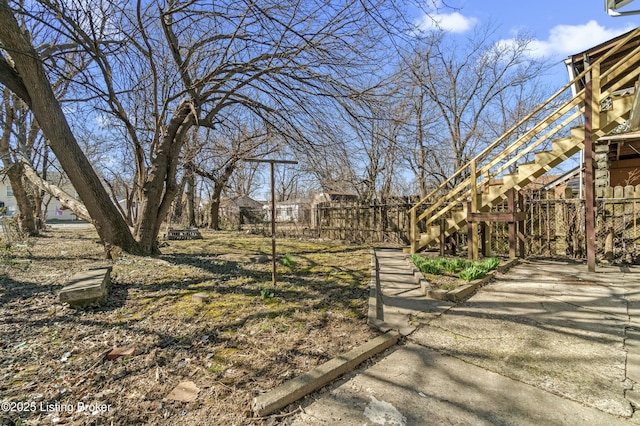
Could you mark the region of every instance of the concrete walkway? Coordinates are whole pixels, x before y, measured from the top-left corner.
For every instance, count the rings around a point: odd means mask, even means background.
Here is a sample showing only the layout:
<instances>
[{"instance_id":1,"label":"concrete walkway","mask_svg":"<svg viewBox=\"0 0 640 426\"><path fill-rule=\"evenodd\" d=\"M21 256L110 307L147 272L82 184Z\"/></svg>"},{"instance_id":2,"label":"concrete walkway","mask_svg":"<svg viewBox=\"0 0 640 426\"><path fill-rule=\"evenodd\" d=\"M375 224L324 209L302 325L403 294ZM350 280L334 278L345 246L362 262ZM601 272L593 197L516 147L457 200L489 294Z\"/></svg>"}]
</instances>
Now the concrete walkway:
<instances>
[{"instance_id":1,"label":"concrete walkway","mask_svg":"<svg viewBox=\"0 0 640 426\"><path fill-rule=\"evenodd\" d=\"M634 404L640 405L640 268L602 267L594 274L588 274L585 265L552 260L534 260L523 262L481 289L465 302L457 304L426 299L421 293L406 256L399 251L384 250L377 253L380 264L381 297L372 296L372 303L383 301L383 309L369 310L378 326L403 330L407 336L404 343L391 350L375 364L355 372L327 392L307 399L302 411L291 422L296 425L433 425L446 424L495 425L597 425L640 424L640 414L634 416Z\"/></svg>"}]
</instances>

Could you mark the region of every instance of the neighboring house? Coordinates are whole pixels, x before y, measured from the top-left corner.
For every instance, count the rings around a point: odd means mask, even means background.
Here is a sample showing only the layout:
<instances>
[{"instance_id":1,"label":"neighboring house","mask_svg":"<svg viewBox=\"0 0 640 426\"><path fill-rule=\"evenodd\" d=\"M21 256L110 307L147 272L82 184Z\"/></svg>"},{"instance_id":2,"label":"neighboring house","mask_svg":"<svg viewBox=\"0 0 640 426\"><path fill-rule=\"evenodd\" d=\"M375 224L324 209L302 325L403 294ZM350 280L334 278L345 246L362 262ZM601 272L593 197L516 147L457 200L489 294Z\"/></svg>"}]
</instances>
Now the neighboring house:
<instances>
[{"instance_id":1,"label":"neighboring house","mask_svg":"<svg viewBox=\"0 0 640 426\"><path fill-rule=\"evenodd\" d=\"M15 214L19 213L16 199L14 196L11 186L7 180L0 180L0 207L6 207L6 216L12 216ZM48 205L46 216L46 220L72 220L76 219L76 216L68 210L63 208L57 200L52 198ZM75 194L75 191L72 186L68 185L62 188L71 194Z\"/></svg>"},{"instance_id":2,"label":"neighboring house","mask_svg":"<svg viewBox=\"0 0 640 426\"><path fill-rule=\"evenodd\" d=\"M580 198L582 189L581 178L581 166L576 166L576 167L559 176L550 176L546 183L539 189L546 191L554 190L554 198L559 199L569 197L567 196ZM566 190L572 190L569 192Z\"/></svg>"},{"instance_id":3,"label":"neighboring house","mask_svg":"<svg viewBox=\"0 0 640 426\"><path fill-rule=\"evenodd\" d=\"M310 219L311 209L311 203L307 200L287 200L289 201L276 202L275 207L275 221L277 222L308 223ZM271 205L268 204L263 207L266 216L269 221L271 220Z\"/></svg>"},{"instance_id":4,"label":"neighboring house","mask_svg":"<svg viewBox=\"0 0 640 426\"><path fill-rule=\"evenodd\" d=\"M600 137L596 144L596 156L598 169L596 176L596 185L600 188L632 185L634 186L640 184L640 131L629 131Z\"/></svg>"},{"instance_id":5,"label":"neighboring house","mask_svg":"<svg viewBox=\"0 0 640 426\"><path fill-rule=\"evenodd\" d=\"M247 223L258 223L264 221L263 212L263 203L255 200L250 197L245 195L235 197L223 198L220 203L220 219L229 223L239 225Z\"/></svg>"}]
</instances>

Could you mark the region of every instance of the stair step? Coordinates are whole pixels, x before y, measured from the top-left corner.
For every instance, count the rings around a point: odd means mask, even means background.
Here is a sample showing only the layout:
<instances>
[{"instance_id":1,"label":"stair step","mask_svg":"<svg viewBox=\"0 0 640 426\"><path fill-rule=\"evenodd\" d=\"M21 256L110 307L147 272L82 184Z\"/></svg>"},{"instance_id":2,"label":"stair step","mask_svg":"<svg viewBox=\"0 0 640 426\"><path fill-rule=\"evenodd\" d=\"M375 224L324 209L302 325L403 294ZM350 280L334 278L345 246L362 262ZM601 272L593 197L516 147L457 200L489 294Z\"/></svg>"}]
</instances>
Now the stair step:
<instances>
[{"instance_id":1,"label":"stair step","mask_svg":"<svg viewBox=\"0 0 640 426\"><path fill-rule=\"evenodd\" d=\"M509 183L505 183L498 185L493 185L487 188L487 192L482 194L480 204L482 206L493 205L498 203L502 200L506 198L505 193L514 186L510 186L511 182Z\"/></svg>"},{"instance_id":2,"label":"stair step","mask_svg":"<svg viewBox=\"0 0 640 426\"><path fill-rule=\"evenodd\" d=\"M503 181L505 185L509 188L516 188L514 189L520 190L521 188L520 183L518 180L518 175L517 173L513 173L511 174L507 174L503 175Z\"/></svg>"},{"instance_id":3,"label":"stair step","mask_svg":"<svg viewBox=\"0 0 640 426\"><path fill-rule=\"evenodd\" d=\"M564 138L556 139L552 141L552 151L567 158L574 154L584 147L584 139L580 139L571 137L573 138Z\"/></svg>"},{"instance_id":4,"label":"stair step","mask_svg":"<svg viewBox=\"0 0 640 426\"><path fill-rule=\"evenodd\" d=\"M496 194L482 194L481 199L481 203L482 208L479 210L482 211L489 210L491 206L496 205L504 201L507 197L505 193L501 192Z\"/></svg>"},{"instance_id":5,"label":"stair step","mask_svg":"<svg viewBox=\"0 0 640 426\"><path fill-rule=\"evenodd\" d=\"M557 161L559 163L553 164L552 168L553 167L561 162L561 160L557 152L553 150L547 151L535 152L535 162L539 164L551 164Z\"/></svg>"},{"instance_id":6,"label":"stair step","mask_svg":"<svg viewBox=\"0 0 640 426\"><path fill-rule=\"evenodd\" d=\"M571 137L577 139L575 140L580 140L584 141L585 137L585 131L584 126L575 126L577 127L573 127L570 129L571 135Z\"/></svg>"},{"instance_id":7,"label":"stair step","mask_svg":"<svg viewBox=\"0 0 640 426\"><path fill-rule=\"evenodd\" d=\"M523 163L518 166L518 170L519 180L523 186L531 182L543 174L550 169L545 165L541 165L535 162L531 162Z\"/></svg>"},{"instance_id":8,"label":"stair step","mask_svg":"<svg viewBox=\"0 0 640 426\"><path fill-rule=\"evenodd\" d=\"M506 194L508 190L513 188L520 190L539 177L580 151L584 146L585 129L582 125L570 129L570 137L556 139L552 141L551 149L534 153L535 161L518 164L517 173L506 174L502 175L502 184L489 183L480 195L478 209L480 211L488 211L490 207L499 203L507 198ZM449 235L462 227L466 222L466 204L463 208L450 212L445 221L445 234ZM439 242L441 230L438 223L427 227L426 233L421 234L418 244L422 247Z\"/></svg>"}]
</instances>

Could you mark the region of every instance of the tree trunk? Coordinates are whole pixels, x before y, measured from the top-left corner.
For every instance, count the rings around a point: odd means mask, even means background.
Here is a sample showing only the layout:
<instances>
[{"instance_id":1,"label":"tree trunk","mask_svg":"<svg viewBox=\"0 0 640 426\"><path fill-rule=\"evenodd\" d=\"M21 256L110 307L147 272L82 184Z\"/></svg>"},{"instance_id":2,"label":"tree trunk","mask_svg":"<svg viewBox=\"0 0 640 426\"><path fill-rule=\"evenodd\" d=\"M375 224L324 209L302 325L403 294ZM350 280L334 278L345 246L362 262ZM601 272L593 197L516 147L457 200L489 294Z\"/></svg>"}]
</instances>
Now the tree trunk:
<instances>
[{"instance_id":1,"label":"tree trunk","mask_svg":"<svg viewBox=\"0 0 640 426\"><path fill-rule=\"evenodd\" d=\"M220 225L219 221L220 217L219 213L221 201L221 195L224 188L226 184L226 180L222 183L222 179L219 179L214 182L214 189L212 197L211 206L211 221L210 228L214 230L220 230Z\"/></svg>"},{"instance_id":2,"label":"tree trunk","mask_svg":"<svg viewBox=\"0 0 640 426\"><path fill-rule=\"evenodd\" d=\"M210 229L216 230L220 230L220 225L219 221L220 219L219 215L220 205L220 196L216 197L214 196L211 201L210 212L211 220L209 226Z\"/></svg>"},{"instance_id":3,"label":"tree trunk","mask_svg":"<svg viewBox=\"0 0 640 426\"><path fill-rule=\"evenodd\" d=\"M168 126L164 137L158 146L151 168L150 172L142 189L143 196L141 204L141 213L137 222L135 232L136 238L143 252L148 253L159 253L157 238L162 224L166 217L179 189L176 178L179 154L185 139L186 132L194 123L194 118L191 114L194 108L186 101L180 105Z\"/></svg>"},{"instance_id":4,"label":"tree trunk","mask_svg":"<svg viewBox=\"0 0 640 426\"><path fill-rule=\"evenodd\" d=\"M224 188L227 184L236 167L236 161L233 161L225 167L223 174L219 178L214 180L214 190L212 198L211 211L211 221L212 223L210 227L215 230L220 230L219 219L219 212L221 200L221 195Z\"/></svg>"},{"instance_id":5,"label":"tree trunk","mask_svg":"<svg viewBox=\"0 0 640 426\"><path fill-rule=\"evenodd\" d=\"M23 173L20 162L17 164L13 162L9 149L10 137L13 126L13 111L9 99L9 91L5 90L5 116L3 122L2 134L0 138L0 158L2 158L2 165L5 170L20 212L18 217L20 229L32 236L38 235L39 229L35 220L35 207L34 200L29 197L22 178Z\"/></svg>"},{"instance_id":6,"label":"tree trunk","mask_svg":"<svg viewBox=\"0 0 640 426\"><path fill-rule=\"evenodd\" d=\"M80 219L92 222L92 220L86 207L82 203L77 201L69 194L55 185L48 182L41 178L37 174L30 166L25 163L22 164L24 171L25 177L36 186L40 189L50 194L60 202L62 206L72 211Z\"/></svg>"},{"instance_id":7,"label":"tree trunk","mask_svg":"<svg viewBox=\"0 0 640 426\"><path fill-rule=\"evenodd\" d=\"M187 223L188 227L196 227L195 200L195 194L196 190L195 185L195 176L192 170L186 170L186 186L187 184L186 193L186 207Z\"/></svg>"},{"instance_id":8,"label":"tree trunk","mask_svg":"<svg viewBox=\"0 0 640 426\"><path fill-rule=\"evenodd\" d=\"M39 231L35 218L35 206L33 200L28 194L22 179L22 168L20 163L13 163L10 167L6 168L6 172L9 178L9 181L20 212L19 219L20 229L32 236L38 235Z\"/></svg>"},{"instance_id":9,"label":"tree trunk","mask_svg":"<svg viewBox=\"0 0 640 426\"><path fill-rule=\"evenodd\" d=\"M10 52L16 70L30 98L27 102L50 144L53 151L87 209L99 235L109 251L111 245L118 246L129 252L140 252L140 246L133 237L127 225L110 198L88 160L79 146L67 122L60 104L56 98L38 55L20 28L6 0L0 0L0 40L5 51Z\"/></svg>"}]
</instances>

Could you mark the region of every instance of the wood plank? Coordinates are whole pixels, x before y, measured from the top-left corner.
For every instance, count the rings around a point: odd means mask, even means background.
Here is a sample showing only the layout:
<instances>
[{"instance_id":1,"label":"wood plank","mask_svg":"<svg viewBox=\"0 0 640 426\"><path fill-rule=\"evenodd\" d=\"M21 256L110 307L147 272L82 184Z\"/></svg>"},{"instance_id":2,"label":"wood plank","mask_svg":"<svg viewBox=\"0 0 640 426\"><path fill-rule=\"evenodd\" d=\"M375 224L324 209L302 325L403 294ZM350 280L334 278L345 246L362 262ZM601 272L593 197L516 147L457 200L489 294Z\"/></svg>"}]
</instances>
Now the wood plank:
<instances>
[{"instance_id":1,"label":"wood plank","mask_svg":"<svg viewBox=\"0 0 640 426\"><path fill-rule=\"evenodd\" d=\"M526 218L526 214L523 212L501 212L499 213L470 213L467 217L469 221L474 222L500 222L504 223L521 221Z\"/></svg>"}]
</instances>

